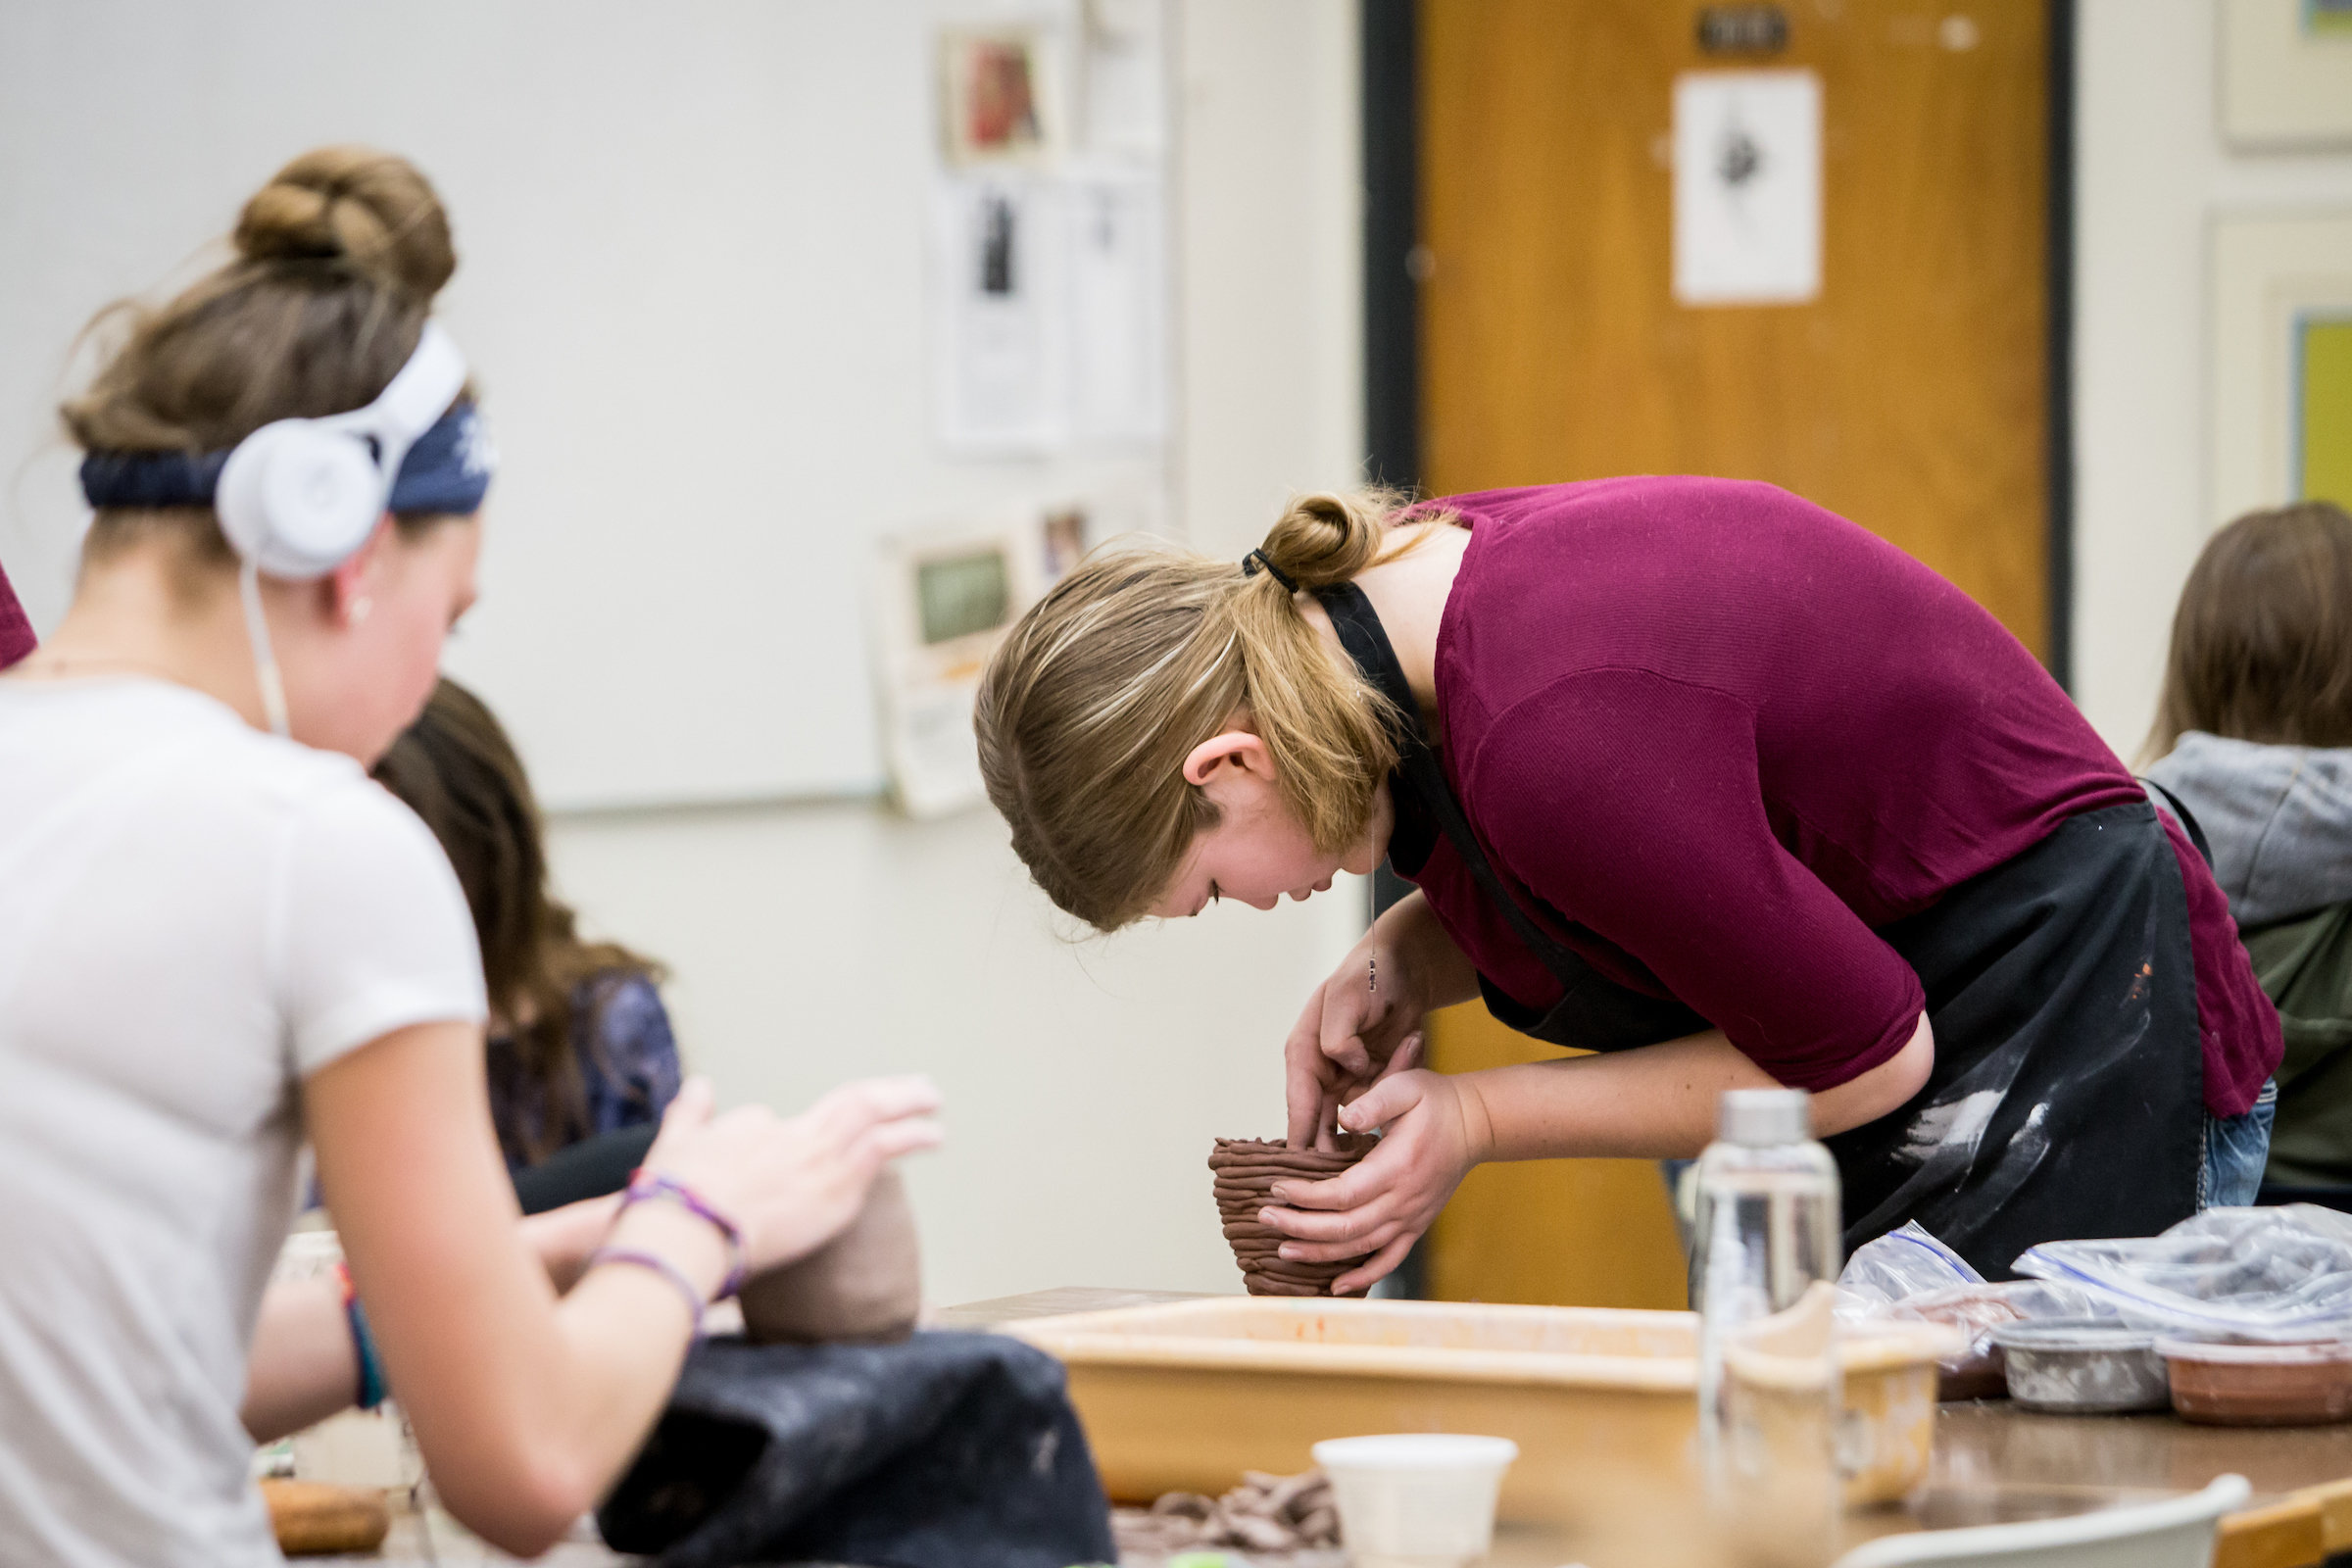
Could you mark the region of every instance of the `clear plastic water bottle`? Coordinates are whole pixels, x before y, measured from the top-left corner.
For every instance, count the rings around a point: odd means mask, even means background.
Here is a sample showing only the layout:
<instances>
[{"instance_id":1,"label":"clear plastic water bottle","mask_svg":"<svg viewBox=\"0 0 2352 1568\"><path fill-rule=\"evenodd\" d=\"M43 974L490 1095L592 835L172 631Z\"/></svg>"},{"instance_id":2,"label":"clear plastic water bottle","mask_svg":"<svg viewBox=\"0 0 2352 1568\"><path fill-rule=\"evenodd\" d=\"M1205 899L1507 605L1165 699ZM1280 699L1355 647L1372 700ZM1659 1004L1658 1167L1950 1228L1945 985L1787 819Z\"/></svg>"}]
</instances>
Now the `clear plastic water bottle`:
<instances>
[{"instance_id":1,"label":"clear plastic water bottle","mask_svg":"<svg viewBox=\"0 0 2352 1568\"><path fill-rule=\"evenodd\" d=\"M1741 1090L1722 1096L1717 1137L1697 1165L1692 1298L1699 1316L1699 1453L1710 1497L1766 1562L1827 1562L1836 1550L1842 1489L1836 1448L1843 1402L1834 1316L1834 1285L1841 1258L1840 1184L1834 1158L1810 1134L1809 1095L1799 1090Z\"/></svg>"}]
</instances>

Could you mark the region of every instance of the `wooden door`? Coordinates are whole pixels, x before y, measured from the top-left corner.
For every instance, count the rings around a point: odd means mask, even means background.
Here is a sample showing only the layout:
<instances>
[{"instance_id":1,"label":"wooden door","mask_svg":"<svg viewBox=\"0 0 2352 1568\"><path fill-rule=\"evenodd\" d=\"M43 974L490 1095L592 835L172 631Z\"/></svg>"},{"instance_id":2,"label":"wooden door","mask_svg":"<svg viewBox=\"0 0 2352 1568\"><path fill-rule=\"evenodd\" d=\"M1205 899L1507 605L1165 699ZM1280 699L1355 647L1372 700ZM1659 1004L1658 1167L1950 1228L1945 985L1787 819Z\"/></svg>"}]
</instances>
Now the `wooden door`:
<instances>
[{"instance_id":1,"label":"wooden door","mask_svg":"<svg viewBox=\"0 0 2352 1568\"><path fill-rule=\"evenodd\" d=\"M1790 0L1777 7L1703 7L1675 0L1419 0L1421 483L1433 494L1643 471L1766 478L1882 534L1975 596L2040 656L2049 654L2046 489L2048 0ZM1760 68L1815 72L1822 96L1822 289L1807 305L1689 308L1672 298L1672 104L1679 73ZM1477 1173L1430 1237L1426 1286L1445 1297L1680 1305L1672 1227L1652 1167L1594 1161L1496 1167ZM1779 14L1786 43L1764 54L1725 56L1701 48L1701 10ZM1513 1050L1476 1007L1446 1015L1432 1034L1435 1064L1458 1071Z\"/></svg>"}]
</instances>

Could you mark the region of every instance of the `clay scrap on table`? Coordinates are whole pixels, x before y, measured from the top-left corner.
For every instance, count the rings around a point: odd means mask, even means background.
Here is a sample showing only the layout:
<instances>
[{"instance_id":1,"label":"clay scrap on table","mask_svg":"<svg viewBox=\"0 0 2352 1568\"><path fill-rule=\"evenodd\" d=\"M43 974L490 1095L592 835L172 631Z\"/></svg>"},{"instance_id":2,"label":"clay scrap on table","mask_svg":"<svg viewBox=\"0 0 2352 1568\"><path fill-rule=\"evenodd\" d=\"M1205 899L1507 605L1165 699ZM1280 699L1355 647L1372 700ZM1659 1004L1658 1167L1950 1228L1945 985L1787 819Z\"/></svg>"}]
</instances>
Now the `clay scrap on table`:
<instances>
[{"instance_id":1,"label":"clay scrap on table","mask_svg":"<svg viewBox=\"0 0 2352 1568\"><path fill-rule=\"evenodd\" d=\"M1112 1525L1123 1554L1176 1552L1201 1548L1235 1547L1263 1552L1306 1550L1340 1544L1340 1526L1329 1483L1319 1470L1288 1478L1247 1471L1244 1483L1215 1500L1198 1494L1172 1493L1162 1495L1148 1509L1116 1509Z\"/></svg>"},{"instance_id":2,"label":"clay scrap on table","mask_svg":"<svg viewBox=\"0 0 2352 1568\"><path fill-rule=\"evenodd\" d=\"M895 1343L910 1336L920 1309L919 1247L912 1212L897 1170L885 1167L874 1181L863 1208L841 1235L808 1256L753 1277L739 1292L746 1335L753 1343Z\"/></svg>"},{"instance_id":3,"label":"clay scrap on table","mask_svg":"<svg viewBox=\"0 0 2352 1568\"><path fill-rule=\"evenodd\" d=\"M1278 1255L1286 1237L1257 1220L1258 1210L1275 1203L1269 1190L1279 1180L1320 1181L1342 1174L1362 1158L1377 1141L1367 1136L1344 1135L1339 1152L1295 1150L1278 1141L1217 1138L1208 1162L1224 1232L1250 1295L1306 1297L1329 1296L1334 1281L1361 1261L1362 1257L1320 1263L1287 1260Z\"/></svg>"}]
</instances>

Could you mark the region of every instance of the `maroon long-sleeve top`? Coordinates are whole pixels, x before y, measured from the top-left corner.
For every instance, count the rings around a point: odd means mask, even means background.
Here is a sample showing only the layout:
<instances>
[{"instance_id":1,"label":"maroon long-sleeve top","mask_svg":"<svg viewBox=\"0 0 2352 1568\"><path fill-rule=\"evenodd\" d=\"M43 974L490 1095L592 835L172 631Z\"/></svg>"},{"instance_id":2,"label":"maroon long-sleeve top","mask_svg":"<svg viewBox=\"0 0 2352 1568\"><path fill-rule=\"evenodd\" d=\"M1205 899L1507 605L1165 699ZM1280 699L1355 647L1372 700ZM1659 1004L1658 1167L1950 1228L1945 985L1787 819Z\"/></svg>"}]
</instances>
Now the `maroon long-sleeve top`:
<instances>
[{"instance_id":1,"label":"maroon long-sleeve top","mask_svg":"<svg viewBox=\"0 0 2352 1568\"><path fill-rule=\"evenodd\" d=\"M1964 593L1883 540L1795 496L1764 484L1693 478L1626 478L1448 497L1472 534L1438 634L1436 684L1445 768L1471 823L1503 876L1601 942L1553 928L1607 976L1683 1000L1779 1081L1817 1090L1848 1080L1900 1051L1925 1005L1920 979L1876 931L2031 847L2072 814L2143 799L2139 786L2031 653ZM2247 1110L2278 1058L2278 1032L2207 867L2167 818L2187 894L2208 1107L2226 1115ZM1441 838L1415 877L1440 920L1491 983L1531 1008L1547 1008L1561 993Z\"/></svg>"},{"instance_id":2,"label":"maroon long-sleeve top","mask_svg":"<svg viewBox=\"0 0 2352 1568\"><path fill-rule=\"evenodd\" d=\"M4 569L0 569L0 669L5 669L32 651L35 639L31 626L13 591Z\"/></svg>"}]
</instances>

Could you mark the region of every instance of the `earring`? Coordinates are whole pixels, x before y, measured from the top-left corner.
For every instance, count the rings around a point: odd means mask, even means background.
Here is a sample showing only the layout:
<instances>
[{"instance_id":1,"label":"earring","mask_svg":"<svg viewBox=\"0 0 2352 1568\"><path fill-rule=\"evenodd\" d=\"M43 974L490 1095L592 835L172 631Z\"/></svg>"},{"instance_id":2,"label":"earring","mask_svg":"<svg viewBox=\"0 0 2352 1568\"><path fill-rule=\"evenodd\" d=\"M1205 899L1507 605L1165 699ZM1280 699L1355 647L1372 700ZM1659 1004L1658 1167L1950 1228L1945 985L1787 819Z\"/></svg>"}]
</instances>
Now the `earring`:
<instances>
[{"instance_id":1,"label":"earring","mask_svg":"<svg viewBox=\"0 0 2352 1568\"><path fill-rule=\"evenodd\" d=\"M368 596L361 596L350 603L347 609L347 617L348 623L355 626L365 622L372 612L372 598Z\"/></svg>"}]
</instances>

